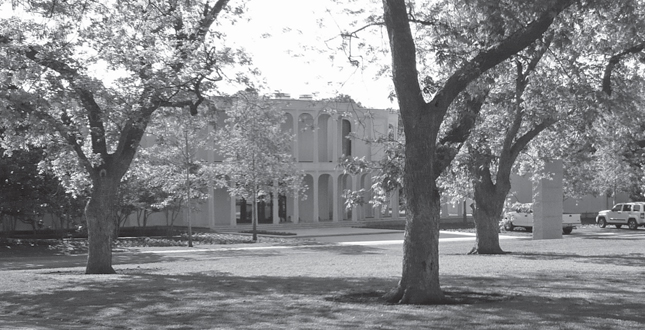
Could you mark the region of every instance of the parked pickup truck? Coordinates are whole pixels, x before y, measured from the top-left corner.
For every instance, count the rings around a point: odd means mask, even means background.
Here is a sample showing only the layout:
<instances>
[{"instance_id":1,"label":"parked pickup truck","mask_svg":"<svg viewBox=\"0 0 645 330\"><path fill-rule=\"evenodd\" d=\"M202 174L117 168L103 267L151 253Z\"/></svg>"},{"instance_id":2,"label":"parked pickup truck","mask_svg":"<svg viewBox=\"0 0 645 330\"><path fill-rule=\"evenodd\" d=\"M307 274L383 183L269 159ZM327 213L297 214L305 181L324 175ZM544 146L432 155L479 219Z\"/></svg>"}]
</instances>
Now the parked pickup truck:
<instances>
[{"instance_id":1,"label":"parked pickup truck","mask_svg":"<svg viewBox=\"0 0 645 330\"><path fill-rule=\"evenodd\" d=\"M532 231L533 227L533 213L531 207L531 203L525 203L520 206L514 206L510 212L505 213L504 219L502 221L505 230L511 231L519 227L523 228L528 231ZM562 217L563 234L570 234L574 228L576 228L581 225L581 218L580 214L563 214Z\"/></svg>"}]
</instances>

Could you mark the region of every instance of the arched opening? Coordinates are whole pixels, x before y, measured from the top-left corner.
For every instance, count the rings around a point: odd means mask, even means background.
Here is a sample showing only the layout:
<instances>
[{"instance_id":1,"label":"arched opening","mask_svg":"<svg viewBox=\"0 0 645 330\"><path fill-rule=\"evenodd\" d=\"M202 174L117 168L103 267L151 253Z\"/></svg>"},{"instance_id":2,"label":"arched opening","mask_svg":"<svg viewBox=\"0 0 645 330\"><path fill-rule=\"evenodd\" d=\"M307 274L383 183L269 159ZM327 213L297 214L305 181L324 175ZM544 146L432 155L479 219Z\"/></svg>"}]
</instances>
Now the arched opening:
<instances>
[{"instance_id":1,"label":"arched opening","mask_svg":"<svg viewBox=\"0 0 645 330\"><path fill-rule=\"evenodd\" d=\"M314 144L314 120L311 114L304 113L299 116L298 121L298 160L301 162L313 162Z\"/></svg>"},{"instance_id":2,"label":"arched opening","mask_svg":"<svg viewBox=\"0 0 645 330\"><path fill-rule=\"evenodd\" d=\"M331 175L327 174L321 174L318 179L318 199L319 217L319 221L333 221L333 184Z\"/></svg>"},{"instance_id":3,"label":"arched opening","mask_svg":"<svg viewBox=\"0 0 645 330\"><path fill-rule=\"evenodd\" d=\"M293 118L291 114L289 113L285 113L284 115L287 119L282 123L281 127L281 131L284 132L288 132L292 134L294 134L293 129ZM293 140L291 146L292 154L295 158L295 150L293 146L294 141Z\"/></svg>"},{"instance_id":4,"label":"arched opening","mask_svg":"<svg viewBox=\"0 0 645 330\"><path fill-rule=\"evenodd\" d=\"M299 202L299 211L298 209L299 217L299 222L313 222L313 211L314 207L313 188L313 176L308 174L304 176L303 182L307 187L304 193L305 197L304 201L302 197L298 198Z\"/></svg>"},{"instance_id":5,"label":"arched opening","mask_svg":"<svg viewBox=\"0 0 645 330\"><path fill-rule=\"evenodd\" d=\"M323 114L318 117L318 142L318 162L331 162L332 160L331 154L333 149L332 146L332 139L329 138L334 135L330 134L331 127L333 126L328 124L331 118L328 114Z\"/></svg>"},{"instance_id":6,"label":"arched opening","mask_svg":"<svg viewBox=\"0 0 645 330\"><path fill-rule=\"evenodd\" d=\"M359 217L359 219L374 218L374 209L370 202L372 198L371 185L371 177L369 173L361 176L360 183L360 188L365 190L364 197L364 203L362 206L362 213Z\"/></svg>"},{"instance_id":7,"label":"arched opening","mask_svg":"<svg viewBox=\"0 0 645 330\"><path fill-rule=\"evenodd\" d=\"M339 220L352 220L352 208L347 208L346 203L347 199L343 197L345 190L352 190L352 177L347 174L341 174L338 178L338 185L339 207L338 206L339 212Z\"/></svg>"},{"instance_id":8,"label":"arched opening","mask_svg":"<svg viewBox=\"0 0 645 330\"><path fill-rule=\"evenodd\" d=\"M351 132L351 124L349 120L343 119L342 122L341 136L342 140L342 155L347 156L351 156L352 154L352 142L350 136Z\"/></svg>"},{"instance_id":9,"label":"arched opening","mask_svg":"<svg viewBox=\"0 0 645 330\"><path fill-rule=\"evenodd\" d=\"M252 201L237 197L236 200L236 224L252 224L252 216L253 212ZM270 195L265 198L257 201L258 217L258 224L271 224L273 221L273 203Z\"/></svg>"}]
</instances>

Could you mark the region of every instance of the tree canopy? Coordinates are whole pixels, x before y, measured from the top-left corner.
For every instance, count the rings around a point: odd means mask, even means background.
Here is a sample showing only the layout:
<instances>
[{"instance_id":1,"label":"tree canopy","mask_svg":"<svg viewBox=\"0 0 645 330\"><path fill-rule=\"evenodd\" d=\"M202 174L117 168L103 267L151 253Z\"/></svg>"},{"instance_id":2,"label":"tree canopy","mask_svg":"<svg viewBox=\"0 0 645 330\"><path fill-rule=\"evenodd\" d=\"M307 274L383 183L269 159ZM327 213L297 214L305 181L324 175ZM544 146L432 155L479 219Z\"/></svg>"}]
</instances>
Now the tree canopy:
<instances>
[{"instance_id":1,"label":"tree canopy","mask_svg":"<svg viewBox=\"0 0 645 330\"><path fill-rule=\"evenodd\" d=\"M87 273L111 273L111 241L115 201L120 181L129 168L152 114L160 108L188 108L193 116L216 90L216 82L244 83L245 77L237 76L226 80L225 69L238 65L247 65L251 62L242 51L228 47L224 35L216 31L216 27L226 24L241 14L241 7L230 6L228 0L206 1L96 1L12 1L11 16L0 20L0 53L0 124L6 131L1 145L8 150L25 147L25 143L47 146L53 155L73 154L76 158L64 157L60 159L75 159L91 181L92 197L86 209L90 242Z\"/></svg>"}]
</instances>

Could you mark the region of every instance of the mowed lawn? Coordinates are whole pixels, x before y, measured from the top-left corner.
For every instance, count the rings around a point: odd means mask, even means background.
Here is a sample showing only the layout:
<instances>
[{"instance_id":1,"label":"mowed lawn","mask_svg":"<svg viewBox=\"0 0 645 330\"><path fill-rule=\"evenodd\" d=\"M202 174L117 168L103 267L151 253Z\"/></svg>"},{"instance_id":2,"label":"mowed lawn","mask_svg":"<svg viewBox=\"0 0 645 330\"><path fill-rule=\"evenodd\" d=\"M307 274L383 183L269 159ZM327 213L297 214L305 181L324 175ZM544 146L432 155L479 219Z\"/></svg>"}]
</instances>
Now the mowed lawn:
<instances>
[{"instance_id":1,"label":"mowed lawn","mask_svg":"<svg viewBox=\"0 0 645 330\"><path fill-rule=\"evenodd\" d=\"M114 253L116 275L83 275L85 256L50 256L42 254L20 258L4 249L0 254L0 329L638 329L645 328L645 229L641 228L635 231L591 227L578 230L561 240L530 240L528 234L514 232L512 236L525 239L503 239L502 246L509 254L484 256L466 255L473 242L448 242L440 244L441 284L453 304L425 306L390 305L379 297L397 284L401 271L401 245L345 246L305 242L294 244L262 243L255 245L196 246L190 253L188 248L145 248Z\"/></svg>"}]
</instances>

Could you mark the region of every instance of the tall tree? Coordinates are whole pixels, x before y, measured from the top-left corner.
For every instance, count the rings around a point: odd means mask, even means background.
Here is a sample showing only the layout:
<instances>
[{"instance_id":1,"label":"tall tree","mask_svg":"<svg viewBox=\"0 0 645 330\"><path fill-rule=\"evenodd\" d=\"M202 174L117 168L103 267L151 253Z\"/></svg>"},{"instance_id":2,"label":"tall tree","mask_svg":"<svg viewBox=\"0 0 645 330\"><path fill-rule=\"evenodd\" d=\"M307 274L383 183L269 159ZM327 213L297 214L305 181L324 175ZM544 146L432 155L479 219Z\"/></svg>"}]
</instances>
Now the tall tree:
<instances>
[{"instance_id":1,"label":"tall tree","mask_svg":"<svg viewBox=\"0 0 645 330\"><path fill-rule=\"evenodd\" d=\"M215 141L214 132L217 114L215 106L201 111L195 116L188 116L183 109L164 109L153 116L153 120L147 131L148 138L154 139L154 144L140 149L135 167L133 171L139 180L143 182L148 195L152 198L149 203L144 203L146 208L172 212L184 205L186 210L194 208L192 201L202 201L208 198L208 188L212 185L213 173L213 168L206 156L215 149Z\"/></svg>"},{"instance_id":2,"label":"tall tree","mask_svg":"<svg viewBox=\"0 0 645 330\"><path fill-rule=\"evenodd\" d=\"M89 239L89 250L86 273L113 273L111 245L114 231L114 209L120 180L128 170L138 146L153 113L160 108L189 108L194 115L216 82L223 79L222 70L229 65L248 62L244 54L223 45L223 35L212 32L210 28L231 19L240 13L240 8L230 8L228 0L206 1L121 1L99 2L50 0L46 1L12 1L11 6L3 2L3 10L11 8L13 16L1 19L0 40L0 125L7 128L2 144L13 149L24 146L24 141L42 144L60 144L59 149L73 152L91 180L91 198L86 207ZM16 125L29 126L29 133L16 134Z\"/></svg>"},{"instance_id":3,"label":"tall tree","mask_svg":"<svg viewBox=\"0 0 645 330\"><path fill-rule=\"evenodd\" d=\"M548 1L520 7L524 23L494 32L496 36L486 48L474 51L473 56L459 63L454 71L440 86L434 95L425 100L417 66L417 51L409 20L409 8L404 0L383 0L383 16L388 34L392 60L392 72L396 95L400 109L406 138L404 184L407 206L402 277L397 287L388 297L393 302L418 304L442 302L444 298L439 279L438 246L440 206L440 196L437 187L437 178L453 159L448 151L455 146L451 139L438 139L441 126L451 105L465 89L484 73L530 45L545 33L559 14L573 4L574 0ZM496 26L495 15L491 15L482 24L485 28ZM468 127L469 116L463 116L459 122ZM481 2L485 5L490 2Z\"/></svg>"},{"instance_id":4,"label":"tall tree","mask_svg":"<svg viewBox=\"0 0 645 330\"><path fill-rule=\"evenodd\" d=\"M219 177L218 184L228 190L231 196L240 197L252 202L253 241L257 241L257 230L258 214L257 205L259 201L271 201L272 196L279 194L285 194L299 196L303 191L302 180L303 172L297 169L291 150L291 144L293 140L291 133L283 131L281 126L286 120L284 113L271 101L259 95L253 91L246 91L235 94L233 104L226 112L225 126L217 131L219 152L224 158L223 162L219 164L215 170Z\"/></svg>"}]
</instances>

